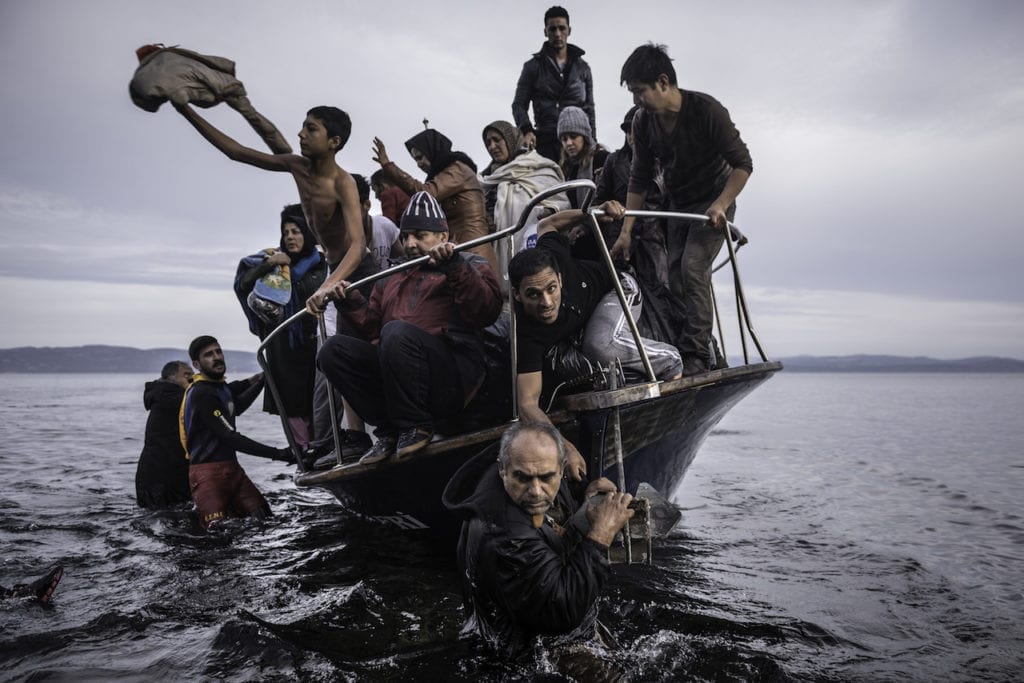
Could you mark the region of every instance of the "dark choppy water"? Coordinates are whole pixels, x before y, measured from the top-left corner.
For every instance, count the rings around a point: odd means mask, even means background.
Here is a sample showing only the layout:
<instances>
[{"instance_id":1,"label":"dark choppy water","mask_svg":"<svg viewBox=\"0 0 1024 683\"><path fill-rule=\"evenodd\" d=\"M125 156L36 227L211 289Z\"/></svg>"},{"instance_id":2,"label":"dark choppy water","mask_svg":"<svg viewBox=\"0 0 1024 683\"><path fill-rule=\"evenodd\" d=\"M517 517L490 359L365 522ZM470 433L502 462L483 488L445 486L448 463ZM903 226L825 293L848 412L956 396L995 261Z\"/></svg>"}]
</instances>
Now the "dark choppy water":
<instances>
[{"instance_id":1,"label":"dark choppy water","mask_svg":"<svg viewBox=\"0 0 1024 683\"><path fill-rule=\"evenodd\" d=\"M1020 505L1024 484L1024 377L981 375L806 375L782 373L742 402L709 439L676 498L688 511L676 536L656 547L657 567L617 568L601 617L623 646L601 666L635 680L1019 680L1024 663L1024 526ZM552 670L519 671L487 657L458 635L462 619L454 563L389 532L364 528L320 492L294 489L288 468L242 455L242 463L270 501L277 517L265 525L239 520L217 535L199 534L187 512L148 513L134 508L133 477L145 416L140 400L144 377L129 375L2 375L0 392L0 583L7 584L58 559L67 569L51 609L15 600L0 604L0 680L439 680L564 679ZM255 413L240 418L242 432L278 444L276 419Z\"/></svg>"}]
</instances>

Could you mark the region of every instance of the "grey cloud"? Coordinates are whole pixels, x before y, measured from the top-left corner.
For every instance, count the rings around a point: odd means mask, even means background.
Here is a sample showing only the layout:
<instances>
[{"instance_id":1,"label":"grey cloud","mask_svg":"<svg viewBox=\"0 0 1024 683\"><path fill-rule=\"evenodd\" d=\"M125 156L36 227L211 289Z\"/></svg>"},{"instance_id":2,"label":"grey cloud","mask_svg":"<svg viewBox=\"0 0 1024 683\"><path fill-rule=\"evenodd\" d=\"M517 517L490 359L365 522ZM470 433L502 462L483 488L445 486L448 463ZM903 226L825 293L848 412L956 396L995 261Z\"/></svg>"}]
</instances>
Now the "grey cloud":
<instances>
[{"instance_id":1,"label":"grey cloud","mask_svg":"<svg viewBox=\"0 0 1024 683\"><path fill-rule=\"evenodd\" d=\"M20 278L195 286L228 292L238 258L277 241L277 213L297 195L291 178L232 163L206 143L170 107L151 115L134 107L126 95L136 47L147 42L177 43L234 59L255 105L292 141L308 106L334 103L352 114L353 134L338 163L354 172L371 173L370 140L380 134L399 165L416 172L401 143L419 129L424 115L475 160L486 159L479 132L485 122L506 117L520 66L541 43L541 4L496 18L488 3L459 5L457 20L441 19L433 6L404 3L385 16L364 3L138 3L41 1L0 6L0 160L0 246L19 256L4 263L0 274ZM1024 233L1017 167L1024 150L1024 61L1019 35L1024 5L1016 2L889 2L823 3L803 1L778 3L730 2L700 7L640 1L629 15L605 6L573 9L573 35L594 68L599 134L611 148L622 142L616 123L631 101L617 81L621 62L633 47L649 40L669 43L682 86L708 92L726 104L751 148L756 170L740 199L739 222L753 242L741 255L747 285L1021 302L1024 292L1019 261ZM246 145L260 143L234 112L214 108L204 114Z\"/></svg>"}]
</instances>

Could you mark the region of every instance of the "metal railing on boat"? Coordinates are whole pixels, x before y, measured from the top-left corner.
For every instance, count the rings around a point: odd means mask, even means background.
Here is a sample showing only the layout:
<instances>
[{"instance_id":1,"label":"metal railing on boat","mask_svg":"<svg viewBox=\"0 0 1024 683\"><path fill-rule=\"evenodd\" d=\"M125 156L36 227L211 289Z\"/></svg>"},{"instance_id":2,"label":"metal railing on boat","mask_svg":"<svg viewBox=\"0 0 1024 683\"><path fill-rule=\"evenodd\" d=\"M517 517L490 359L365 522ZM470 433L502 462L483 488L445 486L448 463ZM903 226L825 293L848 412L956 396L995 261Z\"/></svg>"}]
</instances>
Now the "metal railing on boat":
<instances>
[{"instance_id":1,"label":"metal railing on boat","mask_svg":"<svg viewBox=\"0 0 1024 683\"><path fill-rule=\"evenodd\" d=\"M617 272L597 219L604 212L590 207L596 187L592 181L580 179L566 182L549 188L535 195L523 210L516 224L454 247L456 253L501 240L499 247L506 250L507 261L511 259L511 236L525 228L533 209L550 197L576 189L583 189L587 192L582 204L605 266L616 276ZM270 369L267 350L271 341L310 312L303 309L282 322L264 338L257 350L257 359L264 373L266 385L277 408L289 446L295 455L300 473L306 471L279 392ZM732 223L728 223L731 239L725 239L729 256L713 270L717 270L727 264L732 265L740 337L743 348L744 363L749 364L746 335L750 336L764 362L767 358L752 326L736 263L736 249L732 242L746 243L746 239ZM624 314L640 353L652 398L658 396L658 381L653 370L636 321L632 315L623 289L618 277L614 276L612 282ZM518 355L516 340L517 325L512 287L507 292L510 315L510 351L512 414L510 422L518 421L518 396L515 371ZM430 256L422 256L404 262L350 284L344 289L346 293L395 274L428 263ZM627 210L625 216L647 217L705 222L709 219L703 215L661 211ZM337 419L331 419L335 451L341 465L341 442ZM333 389L327 392L332 417L337 415ZM620 449L617 459L620 478L620 488L624 486L624 471ZM327 339L326 325L321 314L318 323L321 339ZM715 298L715 317L718 322L719 338L723 338L720 318Z\"/></svg>"}]
</instances>

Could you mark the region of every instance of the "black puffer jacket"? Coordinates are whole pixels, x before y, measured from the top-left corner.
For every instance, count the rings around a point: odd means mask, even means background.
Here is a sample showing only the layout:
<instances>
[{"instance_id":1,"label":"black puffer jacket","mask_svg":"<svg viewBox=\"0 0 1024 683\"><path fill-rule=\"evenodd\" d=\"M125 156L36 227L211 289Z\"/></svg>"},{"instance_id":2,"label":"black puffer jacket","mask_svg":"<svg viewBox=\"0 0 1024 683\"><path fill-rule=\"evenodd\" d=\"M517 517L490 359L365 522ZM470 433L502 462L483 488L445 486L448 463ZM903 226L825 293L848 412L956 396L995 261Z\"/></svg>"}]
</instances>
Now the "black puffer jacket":
<instances>
[{"instance_id":1,"label":"black puffer jacket","mask_svg":"<svg viewBox=\"0 0 1024 683\"><path fill-rule=\"evenodd\" d=\"M605 548L569 526L560 535L548 520L539 528L534 527L530 517L507 496L497 471L496 445L485 450L464 465L451 479L443 495L444 506L464 520L458 547L458 555L467 609L481 637L498 652L510 658L524 657L539 643L550 646L594 637L599 591L610 573ZM558 504L570 515L577 507L564 483L558 495Z\"/></svg>"},{"instance_id":2,"label":"black puffer jacket","mask_svg":"<svg viewBox=\"0 0 1024 683\"><path fill-rule=\"evenodd\" d=\"M138 463L135 482L138 506L148 508L162 508L191 500L188 476L189 464L180 441L179 430L179 412L185 390L181 386L170 380L159 379L145 383L143 399L145 408L150 412L146 422L144 446Z\"/></svg>"},{"instance_id":3,"label":"black puffer jacket","mask_svg":"<svg viewBox=\"0 0 1024 683\"><path fill-rule=\"evenodd\" d=\"M567 64L561 73L549 56L545 45L524 64L517 85L512 110L516 126L524 133L536 130L539 135L555 136L560 110L568 106L578 106L586 112L593 132L597 131L596 124L591 67L581 58L585 51L572 44L567 46L568 56ZM528 111L532 100L535 124L531 124Z\"/></svg>"}]
</instances>

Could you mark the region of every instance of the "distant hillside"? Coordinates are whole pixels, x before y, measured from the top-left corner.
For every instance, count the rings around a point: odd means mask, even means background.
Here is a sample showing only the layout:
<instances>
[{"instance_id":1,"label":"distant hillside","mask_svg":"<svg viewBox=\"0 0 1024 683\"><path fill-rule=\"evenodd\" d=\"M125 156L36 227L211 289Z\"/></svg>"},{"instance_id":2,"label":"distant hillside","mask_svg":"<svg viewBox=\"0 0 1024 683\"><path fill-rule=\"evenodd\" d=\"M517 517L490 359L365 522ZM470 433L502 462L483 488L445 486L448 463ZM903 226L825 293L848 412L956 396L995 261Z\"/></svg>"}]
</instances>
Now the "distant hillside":
<instances>
[{"instance_id":1,"label":"distant hillside","mask_svg":"<svg viewBox=\"0 0 1024 683\"><path fill-rule=\"evenodd\" d=\"M166 361L178 359L188 361L187 354L184 350L165 348L151 349L98 345L73 347L22 347L0 350L0 372L47 373L152 373L156 375ZM961 372L1024 373L1024 361L1014 359L993 357L977 357L954 360L940 360L931 358L873 355L852 355L848 356L798 356L781 359L787 372ZM225 350L229 374L259 372L255 354L250 352Z\"/></svg>"},{"instance_id":2,"label":"distant hillside","mask_svg":"<svg viewBox=\"0 0 1024 683\"><path fill-rule=\"evenodd\" d=\"M149 373L156 377L165 363L174 360L189 361L186 350L166 348L154 349L139 349L128 347L96 345L73 347L21 347L9 349L0 349L0 372L47 373ZM229 374L254 373L260 370L254 353L249 352L225 350L225 358Z\"/></svg>"},{"instance_id":3,"label":"distant hillside","mask_svg":"<svg viewBox=\"0 0 1024 683\"><path fill-rule=\"evenodd\" d=\"M798 356L781 359L786 370L792 372L915 372L962 373L970 372L983 373L1024 373L1024 361L1009 358L991 357L975 357L952 360L941 360L925 357L910 357L879 355L852 355L848 356Z\"/></svg>"}]
</instances>

